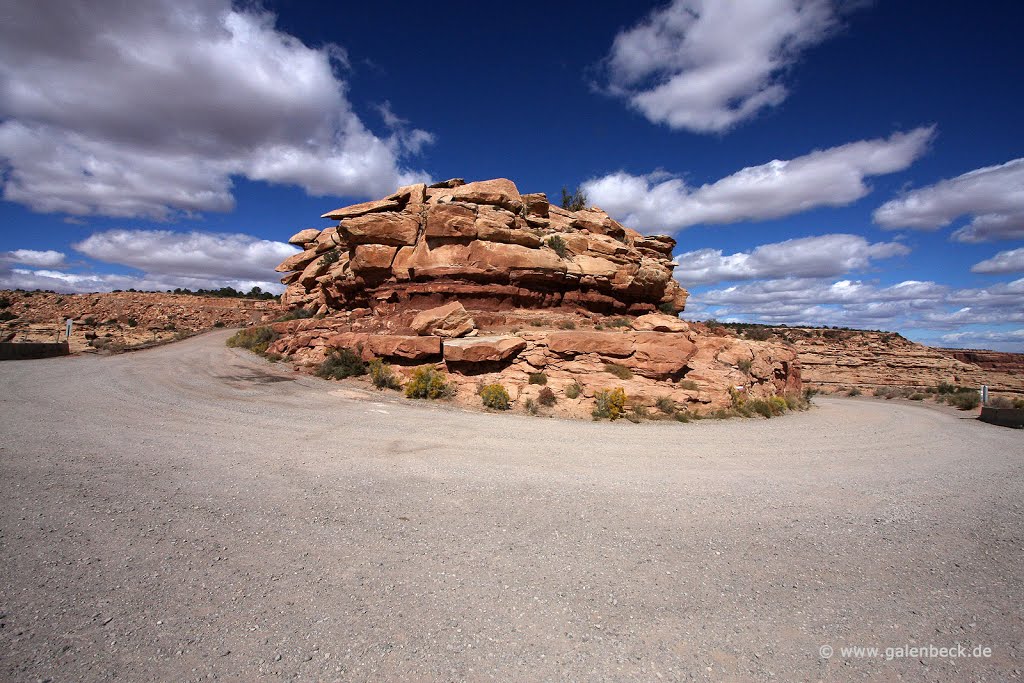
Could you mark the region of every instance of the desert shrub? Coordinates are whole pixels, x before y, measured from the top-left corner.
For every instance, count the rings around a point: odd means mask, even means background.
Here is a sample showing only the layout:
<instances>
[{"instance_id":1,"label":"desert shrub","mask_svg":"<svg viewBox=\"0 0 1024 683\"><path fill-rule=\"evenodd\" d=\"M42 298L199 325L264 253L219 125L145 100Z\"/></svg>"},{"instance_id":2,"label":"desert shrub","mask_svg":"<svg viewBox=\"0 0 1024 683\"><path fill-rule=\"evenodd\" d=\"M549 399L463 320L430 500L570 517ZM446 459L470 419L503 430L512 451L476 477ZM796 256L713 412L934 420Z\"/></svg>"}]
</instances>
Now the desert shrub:
<instances>
[{"instance_id":1,"label":"desert shrub","mask_svg":"<svg viewBox=\"0 0 1024 683\"><path fill-rule=\"evenodd\" d=\"M625 408L626 398L625 391L621 388L606 389L596 392L595 397L595 405L591 415L596 419L600 419L605 418L613 420L623 416Z\"/></svg>"},{"instance_id":2,"label":"desert shrub","mask_svg":"<svg viewBox=\"0 0 1024 683\"><path fill-rule=\"evenodd\" d=\"M674 306L671 302L664 302L658 305L658 310L662 313L669 315L676 315L677 313Z\"/></svg>"},{"instance_id":3,"label":"desert shrub","mask_svg":"<svg viewBox=\"0 0 1024 683\"><path fill-rule=\"evenodd\" d=\"M545 322L543 320L537 319L533 319L535 320L531 320L529 324L534 327L540 327L544 326Z\"/></svg>"},{"instance_id":4,"label":"desert shrub","mask_svg":"<svg viewBox=\"0 0 1024 683\"><path fill-rule=\"evenodd\" d=\"M783 396L773 395L767 399L772 409L773 415L781 415L789 409L789 405L787 401Z\"/></svg>"},{"instance_id":5,"label":"desert shrub","mask_svg":"<svg viewBox=\"0 0 1024 683\"><path fill-rule=\"evenodd\" d=\"M388 389L401 390L401 383L390 365L386 364L380 359L375 358L369 362L368 368L372 383L378 389Z\"/></svg>"},{"instance_id":6,"label":"desert shrub","mask_svg":"<svg viewBox=\"0 0 1024 683\"><path fill-rule=\"evenodd\" d=\"M6 310L2 310L4 311L0 311L0 321L7 321L17 319L18 315Z\"/></svg>"},{"instance_id":7,"label":"desert shrub","mask_svg":"<svg viewBox=\"0 0 1024 683\"><path fill-rule=\"evenodd\" d=\"M980 396L976 393L959 392L949 397L947 402L960 410L972 410L977 408L980 404Z\"/></svg>"},{"instance_id":8,"label":"desert shrub","mask_svg":"<svg viewBox=\"0 0 1024 683\"><path fill-rule=\"evenodd\" d=\"M546 241L547 246L553 250L560 258L565 258L568 254L568 250L567 245L564 239L557 235L554 235Z\"/></svg>"},{"instance_id":9,"label":"desert shrub","mask_svg":"<svg viewBox=\"0 0 1024 683\"><path fill-rule=\"evenodd\" d=\"M94 317L88 316L83 319L82 322L83 325L92 327L96 325L96 321Z\"/></svg>"},{"instance_id":10,"label":"desert shrub","mask_svg":"<svg viewBox=\"0 0 1024 683\"><path fill-rule=\"evenodd\" d=\"M320 259L318 263L322 266L328 266L332 264L337 262L340 258L340 251L337 249L332 249L324 254Z\"/></svg>"},{"instance_id":11,"label":"desert shrub","mask_svg":"<svg viewBox=\"0 0 1024 683\"><path fill-rule=\"evenodd\" d=\"M508 410L510 407L510 397L504 386L499 383L495 383L484 386L480 391L480 395L484 406L496 410Z\"/></svg>"},{"instance_id":12,"label":"desert shrub","mask_svg":"<svg viewBox=\"0 0 1024 683\"><path fill-rule=\"evenodd\" d=\"M571 330L576 329L576 325L574 321L570 320L566 320L559 324L559 328L565 330Z\"/></svg>"},{"instance_id":13,"label":"desert shrub","mask_svg":"<svg viewBox=\"0 0 1024 683\"><path fill-rule=\"evenodd\" d=\"M312 310L300 307L287 312L275 320L275 322L282 322L299 319L305 319L312 318L316 312Z\"/></svg>"},{"instance_id":14,"label":"desert shrub","mask_svg":"<svg viewBox=\"0 0 1024 683\"><path fill-rule=\"evenodd\" d=\"M133 318L129 318L127 321L128 326L133 328L137 326L139 324L138 323L137 319Z\"/></svg>"},{"instance_id":15,"label":"desert shrub","mask_svg":"<svg viewBox=\"0 0 1024 683\"><path fill-rule=\"evenodd\" d=\"M744 373L748 373L751 371L753 362L752 359L742 359L737 362L737 366L740 371Z\"/></svg>"},{"instance_id":16,"label":"desert shrub","mask_svg":"<svg viewBox=\"0 0 1024 683\"><path fill-rule=\"evenodd\" d=\"M803 391L803 398L806 402L810 403L812 398L819 393L819 389L809 387L805 387Z\"/></svg>"},{"instance_id":17,"label":"desert shrub","mask_svg":"<svg viewBox=\"0 0 1024 683\"><path fill-rule=\"evenodd\" d=\"M586 207L587 198L584 192L578 186L574 191L570 193L567 187L563 187L560 194L562 195L561 202L562 208L571 211L580 211Z\"/></svg>"},{"instance_id":18,"label":"desert shrub","mask_svg":"<svg viewBox=\"0 0 1024 683\"><path fill-rule=\"evenodd\" d=\"M537 415L539 411L538 403L532 398L527 398L524 403L524 408L528 414L533 415Z\"/></svg>"},{"instance_id":19,"label":"desert shrub","mask_svg":"<svg viewBox=\"0 0 1024 683\"><path fill-rule=\"evenodd\" d=\"M221 328L225 327L225 323L222 321L216 321L213 325L214 328Z\"/></svg>"},{"instance_id":20,"label":"desert shrub","mask_svg":"<svg viewBox=\"0 0 1024 683\"><path fill-rule=\"evenodd\" d=\"M676 412L676 406L675 401L668 397L662 397L657 400L656 405L659 410L664 413L670 415Z\"/></svg>"},{"instance_id":21,"label":"desert shrub","mask_svg":"<svg viewBox=\"0 0 1024 683\"><path fill-rule=\"evenodd\" d=\"M633 377L632 371L627 367L612 363L606 363L604 366L604 370L620 379L626 380Z\"/></svg>"},{"instance_id":22,"label":"desert shrub","mask_svg":"<svg viewBox=\"0 0 1024 683\"><path fill-rule=\"evenodd\" d=\"M683 423L689 423L692 418L688 412L684 410L680 410L675 413L673 417L677 421Z\"/></svg>"},{"instance_id":23,"label":"desert shrub","mask_svg":"<svg viewBox=\"0 0 1024 683\"><path fill-rule=\"evenodd\" d=\"M366 375L367 371L367 366L358 353L348 348L339 348L331 351L316 371L316 375L325 379L343 379L349 377Z\"/></svg>"},{"instance_id":24,"label":"desert shrub","mask_svg":"<svg viewBox=\"0 0 1024 683\"><path fill-rule=\"evenodd\" d=\"M850 389L847 393L848 396L853 397L862 395L861 388L855 387Z\"/></svg>"},{"instance_id":25,"label":"desert shrub","mask_svg":"<svg viewBox=\"0 0 1024 683\"><path fill-rule=\"evenodd\" d=\"M10 307L11 303L10 299L6 297L0 297L0 309L5 309Z\"/></svg>"},{"instance_id":26,"label":"desert shrub","mask_svg":"<svg viewBox=\"0 0 1024 683\"><path fill-rule=\"evenodd\" d=\"M643 405L634 405L631 409L631 417L635 419L634 421L638 421L644 419L648 419L650 415L649 409Z\"/></svg>"},{"instance_id":27,"label":"desert shrub","mask_svg":"<svg viewBox=\"0 0 1024 683\"><path fill-rule=\"evenodd\" d=\"M1013 401L1006 397L998 396L990 399L988 403L990 407L1003 409L1015 407Z\"/></svg>"},{"instance_id":28,"label":"desert shrub","mask_svg":"<svg viewBox=\"0 0 1024 683\"><path fill-rule=\"evenodd\" d=\"M1024 409L1024 399L1020 398L1014 398L1013 401L1012 407L1016 409Z\"/></svg>"},{"instance_id":29,"label":"desert shrub","mask_svg":"<svg viewBox=\"0 0 1024 683\"><path fill-rule=\"evenodd\" d=\"M758 341L766 341L772 337L772 333L766 328L754 327L756 328L751 328L745 331L745 335L747 339Z\"/></svg>"},{"instance_id":30,"label":"desert shrub","mask_svg":"<svg viewBox=\"0 0 1024 683\"><path fill-rule=\"evenodd\" d=\"M923 401L927 396L927 394L920 392L915 392L910 395L908 399L915 401Z\"/></svg>"},{"instance_id":31,"label":"desert shrub","mask_svg":"<svg viewBox=\"0 0 1024 683\"><path fill-rule=\"evenodd\" d=\"M226 340L226 345L230 347L243 348L258 354L264 354L267 349L278 337L277 333L273 331L270 327L258 327L248 328L240 330ZM129 325L134 327L131 323L133 319L129 319Z\"/></svg>"},{"instance_id":32,"label":"desert shrub","mask_svg":"<svg viewBox=\"0 0 1024 683\"><path fill-rule=\"evenodd\" d=\"M768 401L761 399L753 399L745 402L741 407L749 409L749 410L766 418L769 418L773 416L773 410Z\"/></svg>"},{"instance_id":33,"label":"desert shrub","mask_svg":"<svg viewBox=\"0 0 1024 683\"><path fill-rule=\"evenodd\" d=\"M611 320L607 322L607 327L618 328L629 327L631 322L627 319L622 317L618 317Z\"/></svg>"},{"instance_id":34,"label":"desert shrub","mask_svg":"<svg viewBox=\"0 0 1024 683\"><path fill-rule=\"evenodd\" d=\"M687 390L694 391L699 389L699 385L695 381L691 380L681 380L678 384L679 388Z\"/></svg>"},{"instance_id":35,"label":"desert shrub","mask_svg":"<svg viewBox=\"0 0 1024 683\"><path fill-rule=\"evenodd\" d=\"M280 362L283 358L282 354L272 353L268 353L263 356L268 360L272 362Z\"/></svg>"},{"instance_id":36,"label":"desert shrub","mask_svg":"<svg viewBox=\"0 0 1024 683\"><path fill-rule=\"evenodd\" d=\"M548 380L547 375L543 372L534 372L529 374L529 384L534 385L546 385Z\"/></svg>"},{"instance_id":37,"label":"desert shrub","mask_svg":"<svg viewBox=\"0 0 1024 683\"><path fill-rule=\"evenodd\" d=\"M538 393L538 401L541 405L549 407L555 405L557 399L553 391L549 387L545 387Z\"/></svg>"},{"instance_id":38,"label":"desert shrub","mask_svg":"<svg viewBox=\"0 0 1024 683\"><path fill-rule=\"evenodd\" d=\"M444 374L430 366L416 368L410 381L406 384L405 391L406 396L410 398L424 398L429 399L450 398L455 395L456 389L454 385L446 381Z\"/></svg>"},{"instance_id":39,"label":"desert shrub","mask_svg":"<svg viewBox=\"0 0 1024 683\"><path fill-rule=\"evenodd\" d=\"M575 399L582 393L583 387L578 381L573 383L573 384L566 388L565 393L566 397L570 399Z\"/></svg>"},{"instance_id":40,"label":"desert shrub","mask_svg":"<svg viewBox=\"0 0 1024 683\"><path fill-rule=\"evenodd\" d=\"M948 395L962 393L971 393L977 390L968 386L957 385L944 382L940 382L936 387L936 392L941 395Z\"/></svg>"}]
</instances>

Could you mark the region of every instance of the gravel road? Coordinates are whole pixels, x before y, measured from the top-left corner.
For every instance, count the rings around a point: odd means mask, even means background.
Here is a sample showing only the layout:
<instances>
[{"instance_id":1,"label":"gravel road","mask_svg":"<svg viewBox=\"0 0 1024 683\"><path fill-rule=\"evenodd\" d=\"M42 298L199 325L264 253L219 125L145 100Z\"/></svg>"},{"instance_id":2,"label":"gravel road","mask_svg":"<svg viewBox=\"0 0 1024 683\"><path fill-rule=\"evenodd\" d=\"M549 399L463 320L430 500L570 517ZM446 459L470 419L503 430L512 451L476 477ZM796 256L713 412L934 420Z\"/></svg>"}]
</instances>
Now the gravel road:
<instances>
[{"instance_id":1,"label":"gravel road","mask_svg":"<svg viewBox=\"0 0 1024 683\"><path fill-rule=\"evenodd\" d=\"M228 332L217 332L143 353L0 363L0 678L11 681L363 680L754 680L1001 681L1020 677L1024 664L1024 433L917 406L851 399L818 399L816 410L777 419L690 423L597 423L463 412L299 375L223 344ZM886 647L991 647L990 657L884 656ZM878 658L841 652L850 646L880 647Z\"/></svg>"}]
</instances>

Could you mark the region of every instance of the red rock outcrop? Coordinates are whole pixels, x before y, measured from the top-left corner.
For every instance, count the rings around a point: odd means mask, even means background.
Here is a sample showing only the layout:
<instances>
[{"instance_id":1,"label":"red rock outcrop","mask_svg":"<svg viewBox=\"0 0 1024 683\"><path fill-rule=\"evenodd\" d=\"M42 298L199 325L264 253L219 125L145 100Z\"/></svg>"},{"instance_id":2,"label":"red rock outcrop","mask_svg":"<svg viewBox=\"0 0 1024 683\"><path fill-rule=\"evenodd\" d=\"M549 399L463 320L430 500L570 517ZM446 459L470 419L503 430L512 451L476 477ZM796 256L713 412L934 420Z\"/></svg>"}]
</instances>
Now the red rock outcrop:
<instances>
[{"instance_id":1,"label":"red rock outcrop","mask_svg":"<svg viewBox=\"0 0 1024 683\"><path fill-rule=\"evenodd\" d=\"M651 406L666 398L691 409L726 407L737 392L759 397L801 390L796 353L784 345L747 341L693 327L678 318L688 295L672 276L674 239L666 236L647 237L616 222L597 207L571 212L549 204L544 194L522 194L509 179L467 183L456 179L429 187L417 185L402 188L385 198L331 211L322 217L339 222L322 230L304 229L289 240L304 250L279 265L286 286L284 304L317 313L317 317L273 324L280 337L269 350L311 367L336 348L356 349L364 358L383 357L404 372L421 363L436 363L460 388L456 400L478 407L477 386L500 381L515 400L536 398L544 385L559 397L556 414L587 416L596 390L623 387L633 405Z\"/></svg>"},{"instance_id":2,"label":"red rock outcrop","mask_svg":"<svg viewBox=\"0 0 1024 683\"><path fill-rule=\"evenodd\" d=\"M303 229L288 241L304 249L279 265L287 289L282 301L287 305L314 307L322 314L365 307L389 314L408 309L425 309L457 300L470 310L506 310L514 308L581 308L597 312L641 314L658 310L677 312L684 308L687 294L672 277L674 240L666 236L646 237L619 224L598 208L570 212L549 204L543 193L522 195L509 179L497 179L463 184L458 179L430 187L421 184L405 187L385 199L338 209L323 216L340 222L323 230Z\"/></svg>"}]
</instances>

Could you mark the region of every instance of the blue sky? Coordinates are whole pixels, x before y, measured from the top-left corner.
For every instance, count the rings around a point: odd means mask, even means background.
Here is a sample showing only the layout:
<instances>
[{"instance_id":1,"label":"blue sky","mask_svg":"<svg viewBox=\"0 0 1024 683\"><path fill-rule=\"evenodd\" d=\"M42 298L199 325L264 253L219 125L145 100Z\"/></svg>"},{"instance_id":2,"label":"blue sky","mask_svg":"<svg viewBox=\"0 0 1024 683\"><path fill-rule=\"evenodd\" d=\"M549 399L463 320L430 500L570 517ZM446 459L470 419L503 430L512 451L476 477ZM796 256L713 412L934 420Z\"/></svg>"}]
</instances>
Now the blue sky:
<instances>
[{"instance_id":1,"label":"blue sky","mask_svg":"<svg viewBox=\"0 0 1024 683\"><path fill-rule=\"evenodd\" d=\"M292 249L282 242L300 228L325 225L319 214L417 179L509 177L526 193L582 184L592 202L641 231L672 233L679 242L677 278L692 291L685 318L838 325L895 330L930 344L1024 351L1024 134L1019 126L1024 49L1015 33L1024 17L1020 2L828 2L824 0L679 1L672 3L520 3L514 6L453 1L433 8L417 4L280 2L232 4L227 0L154 1L126 7L114 1L16 3L0 28L0 153L4 199L0 207L0 286L82 291L145 288L275 285L272 267Z\"/></svg>"}]
</instances>

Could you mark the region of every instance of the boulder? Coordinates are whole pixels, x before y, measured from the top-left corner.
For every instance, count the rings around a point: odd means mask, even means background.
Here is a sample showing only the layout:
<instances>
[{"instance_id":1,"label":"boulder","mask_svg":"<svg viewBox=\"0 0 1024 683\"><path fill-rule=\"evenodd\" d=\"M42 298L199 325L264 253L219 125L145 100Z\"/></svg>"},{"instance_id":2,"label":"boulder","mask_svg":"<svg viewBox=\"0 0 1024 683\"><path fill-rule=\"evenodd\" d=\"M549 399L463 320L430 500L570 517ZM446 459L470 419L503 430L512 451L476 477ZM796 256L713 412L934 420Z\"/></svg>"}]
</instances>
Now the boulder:
<instances>
[{"instance_id":1,"label":"boulder","mask_svg":"<svg viewBox=\"0 0 1024 683\"><path fill-rule=\"evenodd\" d=\"M397 358L416 361L429 359L440 356L442 352L442 341L440 337L426 336L368 335L365 348L374 356L389 358Z\"/></svg>"},{"instance_id":2,"label":"boulder","mask_svg":"<svg viewBox=\"0 0 1024 683\"><path fill-rule=\"evenodd\" d=\"M415 216L403 213L378 213L343 219L338 227L339 233L348 244L383 244L395 246L414 245L419 232L419 219Z\"/></svg>"},{"instance_id":3,"label":"boulder","mask_svg":"<svg viewBox=\"0 0 1024 683\"><path fill-rule=\"evenodd\" d=\"M389 211L393 211L401 208L401 203L396 199L388 198L379 200L371 201L345 207L323 214L321 218L336 220L357 217L376 212Z\"/></svg>"},{"instance_id":4,"label":"boulder","mask_svg":"<svg viewBox=\"0 0 1024 683\"><path fill-rule=\"evenodd\" d=\"M319 229L311 228L302 230L292 236L287 243L304 247L305 244L314 240L319 236L321 231Z\"/></svg>"},{"instance_id":5,"label":"boulder","mask_svg":"<svg viewBox=\"0 0 1024 683\"><path fill-rule=\"evenodd\" d=\"M515 184L511 180L501 179L473 182L455 187L440 197L446 197L450 200L497 206L517 214L523 206L523 200Z\"/></svg>"},{"instance_id":6,"label":"boulder","mask_svg":"<svg viewBox=\"0 0 1024 683\"><path fill-rule=\"evenodd\" d=\"M476 329L476 324L472 317L466 310L461 302L455 301L446 305L422 311L415 316L410 325L419 335L434 335L449 338L461 337Z\"/></svg>"},{"instance_id":7,"label":"boulder","mask_svg":"<svg viewBox=\"0 0 1024 683\"><path fill-rule=\"evenodd\" d=\"M630 356L633 352L633 344L631 336L617 332L565 331L550 333L547 338L547 346L554 353L570 355L594 353L603 356L622 358Z\"/></svg>"},{"instance_id":8,"label":"boulder","mask_svg":"<svg viewBox=\"0 0 1024 683\"><path fill-rule=\"evenodd\" d=\"M689 331L689 325L676 316L671 316L659 313L650 313L636 317L631 323L634 330L643 331L650 331L674 333L681 333Z\"/></svg>"},{"instance_id":9,"label":"boulder","mask_svg":"<svg viewBox=\"0 0 1024 683\"><path fill-rule=\"evenodd\" d=\"M520 337L509 335L499 336L476 337L454 340L448 340L443 343L445 362L464 363L501 362L514 357L526 348L527 342Z\"/></svg>"}]
</instances>

